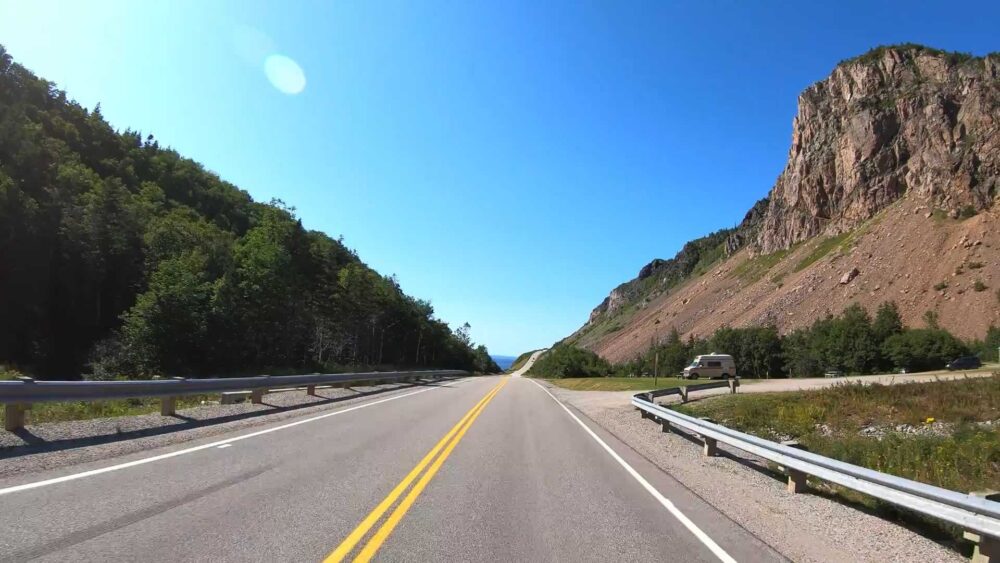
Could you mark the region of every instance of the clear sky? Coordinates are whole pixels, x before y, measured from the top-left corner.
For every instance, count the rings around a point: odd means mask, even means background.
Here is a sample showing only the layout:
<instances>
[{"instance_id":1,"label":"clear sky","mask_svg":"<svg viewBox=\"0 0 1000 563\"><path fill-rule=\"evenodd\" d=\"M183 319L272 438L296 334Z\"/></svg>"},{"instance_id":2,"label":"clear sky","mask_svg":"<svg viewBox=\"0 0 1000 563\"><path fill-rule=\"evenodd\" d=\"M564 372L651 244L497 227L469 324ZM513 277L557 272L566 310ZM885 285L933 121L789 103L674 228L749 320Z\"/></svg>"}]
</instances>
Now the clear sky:
<instances>
[{"instance_id":1,"label":"clear sky","mask_svg":"<svg viewBox=\"0 0 1000 563\"><path fill-rule=\"evenodd\" d=\"M1000 3L910 2L585 2L281 1L62 2L0 0L0 39L14 58L89 108L98 103L113 125L149 133L264 201L277 197L296 208L305 226L339 236L382 274L397 274L406 292L432 301L439 317L456 326L468 320L475 340L503 355L549 345L573 331L614 286L634 276L652 257L671 257L686 240L738 223L754 201L765 195L785 163L798 92L829 74L836 63L880 44L911 42L977 54L1000 50Z\"/></svg>"}]
</instances>

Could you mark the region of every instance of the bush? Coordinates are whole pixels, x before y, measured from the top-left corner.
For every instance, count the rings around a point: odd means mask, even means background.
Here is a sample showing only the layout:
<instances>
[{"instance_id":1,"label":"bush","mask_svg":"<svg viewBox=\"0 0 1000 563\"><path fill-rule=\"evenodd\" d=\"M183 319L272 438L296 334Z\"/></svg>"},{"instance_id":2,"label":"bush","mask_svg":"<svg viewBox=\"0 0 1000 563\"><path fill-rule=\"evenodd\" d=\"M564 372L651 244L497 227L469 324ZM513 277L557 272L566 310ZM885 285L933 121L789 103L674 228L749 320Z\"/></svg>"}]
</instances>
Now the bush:
<instances>
[{"instance_id":1,"label":"bush","mask_svg":"<svg viewBox=\"0 0 1000 563\"><path fill-rule=\"evenodd\" d=\"M979 292L986 291L987 287L982 281L977 279L973 284L973 287L974 291Z\"/></svg>"},{"instance_id":2,"label":"bush","mask_svg":"<svg viewBox=\"0 0 1000 563\"><path fill-rule=\"evenodd\" d=\"M938 283L933 286L933 290L940 291L947 288L948 286L947 282L942 281Z\"/></svg>"},{"instance_id":3,"label":"bush","mask_svg":"<svg viewBox=\"0 0 1000 563\"><path fill-rule=\"evenodd\" d=\"M974 206L970 205L966 205L961 209L960 214L961 219L966 219L976 216L977 212Z\"/></svg>"},{"instance_id":4,"label":"bush","mask_svg":"<svg viewBox=\"0 0 1000 563\"><path fill-rule=\"evenodd\" d=\"M539 358L528 372L532 375L554 378L577 377L595 377L607 375L611 370L610 364L592 351L565 344L558 344Z\"/></svg>"},{"instance_id":5,"label":"bush","mask_svg":"<svg viewBox=\"0 0 1000 563\"><path fill-rule=\"evenodd\" d=\"M888 338L882 348L883 353L897 366L913 371L923 371L943 368L948 362L957 357L967 354L968 350L964 344L948 332L937 328L911 329L895 335Z\"/></svg>"},{"instance_id":6,"label":"bush","mask_svg":"<svg viewBox=\"0 0 1000 563\"><path fill-rule=\"evenodd\" d=\"M985 265L981 262L975 261L967 264L967 265L970 270L975 269L979 269L983 267Z\"/></svg>"}]
</instances>

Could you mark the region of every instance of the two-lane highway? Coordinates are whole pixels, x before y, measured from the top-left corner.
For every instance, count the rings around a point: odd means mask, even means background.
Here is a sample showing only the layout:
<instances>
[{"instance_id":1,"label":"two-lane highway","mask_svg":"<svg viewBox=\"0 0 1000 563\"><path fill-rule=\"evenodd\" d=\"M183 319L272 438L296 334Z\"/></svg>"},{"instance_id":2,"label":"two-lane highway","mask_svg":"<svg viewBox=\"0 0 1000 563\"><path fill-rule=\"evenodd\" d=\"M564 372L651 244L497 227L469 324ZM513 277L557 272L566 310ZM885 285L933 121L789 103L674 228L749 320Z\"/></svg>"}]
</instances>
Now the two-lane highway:
<instances>
[{"instance_id":1,"label":"two-lane highway","mask_svg":"<svg viewBox=\"0 0 1000 563\"><path fill-rule=\"evenodd\" d=\"M81 467L0 482L0 506L6 520L0 544L1 560L135 561L140 560L259 561L381 560L434 561L677 560L686 561L781 560L779 555L580 414L558 403L540 383L521 377L484 377L464 379L247 431Z\"/></svg>"}]
</instances>

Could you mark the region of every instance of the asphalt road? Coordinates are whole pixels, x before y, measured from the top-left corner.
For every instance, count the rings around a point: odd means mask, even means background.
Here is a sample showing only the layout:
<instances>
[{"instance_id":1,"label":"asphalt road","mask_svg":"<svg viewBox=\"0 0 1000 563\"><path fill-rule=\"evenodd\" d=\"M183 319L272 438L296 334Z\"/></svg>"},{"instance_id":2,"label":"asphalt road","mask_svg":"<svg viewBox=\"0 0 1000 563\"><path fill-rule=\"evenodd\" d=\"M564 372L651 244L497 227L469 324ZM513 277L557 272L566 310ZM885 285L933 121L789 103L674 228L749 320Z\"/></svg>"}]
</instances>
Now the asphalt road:
<instances>
[{"instance_id":1,"label":"asphalt road","mask_svg":"<svg viewBox=\"0 0 1000 563\"><path fill-rule=\"evenodd\" d=\"M781 556L572 408L563 406L533 379L507 376L472 378L402 393L349 407L103 462L0 481L0 510L5 521L0 536L0 560L165 561L315 561L374 557L386 561L781 561Z\"/></svg>"}]
</instances>

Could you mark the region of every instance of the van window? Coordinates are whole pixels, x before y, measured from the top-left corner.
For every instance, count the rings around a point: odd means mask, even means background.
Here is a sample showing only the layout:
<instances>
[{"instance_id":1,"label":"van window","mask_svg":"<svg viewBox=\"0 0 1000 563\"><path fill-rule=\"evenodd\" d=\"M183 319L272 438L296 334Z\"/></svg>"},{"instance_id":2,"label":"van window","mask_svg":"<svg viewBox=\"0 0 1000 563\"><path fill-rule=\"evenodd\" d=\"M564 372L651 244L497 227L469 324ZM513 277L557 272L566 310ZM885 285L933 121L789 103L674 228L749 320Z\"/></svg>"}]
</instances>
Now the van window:
<instances>
[{"instance_id":1,"label":"van window","mask_svg":"<svg viewBox=\"0 0 1000 563\"><path fill-rule=\"evenodd\" d=\"M719 361L709 361L708 363L708 367L721 367L721 362Z\"/></svg>"}]
</instances>

